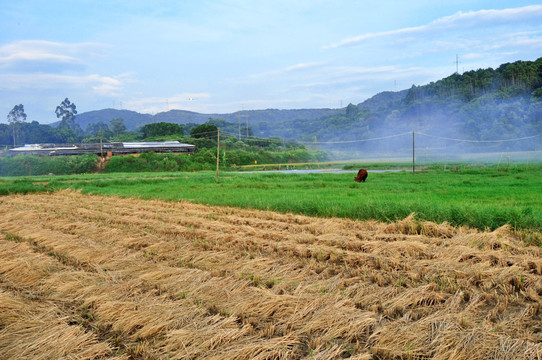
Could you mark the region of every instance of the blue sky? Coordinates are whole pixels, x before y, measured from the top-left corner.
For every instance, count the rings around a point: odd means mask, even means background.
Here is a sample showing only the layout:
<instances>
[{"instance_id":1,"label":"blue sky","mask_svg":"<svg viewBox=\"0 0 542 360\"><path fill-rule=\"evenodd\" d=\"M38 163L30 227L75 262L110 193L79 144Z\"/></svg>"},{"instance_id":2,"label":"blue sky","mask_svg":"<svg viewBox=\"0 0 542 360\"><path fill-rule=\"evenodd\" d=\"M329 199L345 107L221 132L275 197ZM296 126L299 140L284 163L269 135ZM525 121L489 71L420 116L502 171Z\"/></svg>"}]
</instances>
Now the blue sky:
<instances>
[{"instance_id":1,"label":"blue sky","mask_svg":"<svg viewBox=\"0 0 542 360\"><path fill-rule=\"evenodd\" d=\"M7 114L16 104L23 104L29 121L36 120L43 124L56 121L55 108L67 97L76 104L79 112L109 108L126 109L147 113L179 109L207 113L227 113L245 109L337 108L352 103L357 104L381 91L400 90L438 80L456 71L456 54L459 59L459 72L491 67L518 60L535 60L542 55L542 1L513 0L470 1L398 0L190 0L167 1L0 0L0 121L5 123Z\"/></svg>"}]
</instances>

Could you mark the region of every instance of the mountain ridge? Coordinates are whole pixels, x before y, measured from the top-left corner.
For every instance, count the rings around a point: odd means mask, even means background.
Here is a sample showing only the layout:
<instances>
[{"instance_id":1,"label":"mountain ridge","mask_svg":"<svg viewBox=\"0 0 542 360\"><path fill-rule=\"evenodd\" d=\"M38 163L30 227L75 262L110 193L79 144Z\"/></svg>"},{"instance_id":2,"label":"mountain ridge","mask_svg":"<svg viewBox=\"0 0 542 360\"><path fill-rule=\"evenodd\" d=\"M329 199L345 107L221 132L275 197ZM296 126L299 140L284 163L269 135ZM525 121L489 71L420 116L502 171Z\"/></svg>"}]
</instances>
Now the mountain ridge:
<instances>
[{"instance_id":1,"label":"mountain ridge","mask_svg":"<svg viewBox=\"0 0 542 360\"><path fill-rule=\"evenodd\" d=\"M214 113L210 114L193 112L187 110L175 109L165 112L161 112L154 115L144 114L129 110L109 109L95 110L78 114L75 119L81 128L85 129L88 124L100 122L108 123L113 118L122 118L127 129L133 131L146 124L154 122L169 122L179 124L190 124L188 123L200 124L204 123L210 119L220 119L235 123L239 122L252 124L266 121L275 122L292 119L303 119L312 120L324 116L339 114L345 109L331 109L327 108L317 109L275 109L253 110L244 110L231 113ZM57 122L52 125L59 124Z\"/></svg>"}]
</instances>

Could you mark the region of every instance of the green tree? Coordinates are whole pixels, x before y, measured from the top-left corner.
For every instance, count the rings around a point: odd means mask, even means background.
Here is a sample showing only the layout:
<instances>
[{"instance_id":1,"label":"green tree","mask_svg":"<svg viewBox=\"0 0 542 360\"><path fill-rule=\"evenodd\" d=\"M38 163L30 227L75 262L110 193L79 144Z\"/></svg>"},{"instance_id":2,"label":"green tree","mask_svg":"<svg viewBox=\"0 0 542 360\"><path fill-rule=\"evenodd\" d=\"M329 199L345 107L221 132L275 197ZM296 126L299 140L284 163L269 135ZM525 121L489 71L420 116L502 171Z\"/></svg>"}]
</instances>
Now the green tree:
<instances>
[{"instance_id":1,"label":"green tree","mask_svg":"<svg viewBox=\"0 0 542 360\"><path fill-rule=\"evenodd\" d=\"M346 107L346 117L352 119L356 117L358 115L359 111L358 107L352 104L352 103L348 103L350 104Z\"/></svg>"},{"instance_id":2,"label":"green tree","mask_svg":"<svg viewBox=\"0 0 542 360\"><path fill-rule=\"evenodd\" d=\"M110 120L110 128L114 135L117 136L125 132L127 129L124 123L124 119L120 118L115 118Z\"/></svg>"},{"instance_id":3,"label":"green tree","mask_svg":"<svg viewBox=\"0 0 542 360\"><path fill-rule=\"evenodd\" d=\"M11 144L12 140L12 134L10 126L7 124L0 124L0 143L3 148L7 145Z\"/></svg>"},{"instance_id":4,"label":"green tree","mask_svg":"<svg viewBox=\"0 0 542 360\"><path fill-rule=\"evenodd\" d=\"M112 134L112 133L107 124L101 121L100 121L96 123L89 123L86 128L85 133L88 135L94 136L102 138L109 138Z\"/></svg>"},{"instance_id":5,"label":"green tree","mask_svg":"<svg viewBox=\"0 0 542 360\"><path fill-rule=\"evenodd\" d=\"M13 146L16 147L16 138L20 131L21 124L26 121L27 116L24 111L24 106L21 104L17 105L12 109L7 116L7 120L11 127L13 138Z\"/></svg>"},{"instance_id":6,"label":"green tree","mask_svg":"<svg viewBox=\"0 0 542 360\"><path fill-rule=\"evenodd\" d=\"M183 136L184 134L183 127L177 124L173 123L161 122L156 123L152 123L144 125L140 130L144 138L157 136L178 135Z\"/></svg>"},{"instance_id":7,"label":"green tree","mask_svg":"<svg viewBox=\"0 0 542 360\"><path fill-rule=\"evenodd\" d=\"M204 123L194 128L190 131L190 136L193 138L216 138L218 130L217 126L216 125Z\"/></svg>"},{"instance_id":8,"label":"green tree","mask_svg":"<svg viewBox=\"0 0 542 360\"><path fill-rule=\"evenodd\" d=\"M56 107L55 111L57 118L61 118L61 122L58 128L67 128L73 130L77 136L81 136L83 132L79 125L75 121L75 115L77 114L76 105L70 101L67 97L60 105Z\"/></svg>"}]
</instances>

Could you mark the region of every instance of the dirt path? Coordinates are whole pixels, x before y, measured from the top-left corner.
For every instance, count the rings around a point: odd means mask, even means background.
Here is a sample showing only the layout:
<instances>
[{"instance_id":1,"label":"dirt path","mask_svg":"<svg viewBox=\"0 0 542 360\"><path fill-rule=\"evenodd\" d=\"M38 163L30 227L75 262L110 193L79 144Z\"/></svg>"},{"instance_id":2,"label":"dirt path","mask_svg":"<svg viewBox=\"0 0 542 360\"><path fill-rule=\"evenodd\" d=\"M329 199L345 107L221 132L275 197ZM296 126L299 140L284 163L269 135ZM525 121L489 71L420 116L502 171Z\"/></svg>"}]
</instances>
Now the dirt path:
<instances>
[{"instance_id":1,"label":"dirt path","mask_svg":"<svg viewBox=\"0 0 542 360\"><path fill-rule=\"evenodd\" d=\"M76 192L66 191L50 194L0 197L0 353L7 358L150 359L328 359L339 358L364 359L530 359L542 357L542 318L540 310L542 291L542 249L525 246L506 228L483 233L430 223L419 223L410 218L394 224L318 218L192 204L82 195Z\"/></svg>"}]
</instances>

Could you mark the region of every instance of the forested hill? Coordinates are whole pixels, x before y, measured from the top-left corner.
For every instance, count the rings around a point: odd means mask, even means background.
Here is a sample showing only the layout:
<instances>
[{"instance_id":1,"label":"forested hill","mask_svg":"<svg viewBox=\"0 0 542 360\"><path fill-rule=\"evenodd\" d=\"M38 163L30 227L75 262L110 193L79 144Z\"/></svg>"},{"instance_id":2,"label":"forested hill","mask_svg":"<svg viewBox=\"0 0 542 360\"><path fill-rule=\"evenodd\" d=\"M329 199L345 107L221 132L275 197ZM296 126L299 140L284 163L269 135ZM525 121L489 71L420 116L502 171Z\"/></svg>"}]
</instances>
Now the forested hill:
<instances>
[{"instance_id":1,"label":"forested hill","mask_svg":"<svg viewBox=\"0 0 542 360\"><path fill-rule=\"evenodd\" d=\"M82 130L87 128L89 124L96 124L101 122L107 124L109 123L111 119L120 118L124 119L124 124L129 130L133 130L146 124L153 122L153 117L149 114L143 114L133 111L128 110L106 109L101 110L91 111L76 115L76 119L75 120ZM59 123L59 122L52 124L55 125Z\"/></svg>"},{"instance_id":2,"label":"forested hill","mask_svg":"<svg viewBox=\"0 0 542 360\"><path fill-rule=\"evenodd\" d=\"M343 141L364 139L392 135L407 131L418 131L434 135L474 140L508 139L542 134L542 57L535 61L520 61L504 64L495 69L483 69L452 75L441 80L422 86L413 85L410 89L397 92L386 92L380 93L356 106L351 104L345 109L344 113L313 120L300 119L272 124L261 123L254 126L254 134L264 136L272 135L311 141Z\"/></svg>"},{"instance_id":3,"label":"forested hill","mask_svg":"<svg viewBox=\"0 0 542 360\"><path fill-rule=\"evenodd\" d=\"M422 86L413 85L410 89L397 93L381 93L357 106L355 119L367 126L368 136L388 129L403 130L417 130L439 135L453 136L475 140L501 139L523 137L542 133L542 57L534 61L520 61L504 64L495 69L489 68L452 75L441 80Z\"/></svg>"},{"instance_id":4,"label":"forested hill","mask_svg":"<svg viewBox=\"0 0 542 360\"><path fill-rule=\"evenodd\" d=\"M312 120L344 113L344 109L304 109L282 110L277 109L255 110L247 110L224 114L205 114L181 110L172 110L165 112L161 112L154 115L142 114L133 111L110 109L94 111L82 113L76 116L76 121L83 130L90 124L100 122L107 123L114 118L122 118L127 129L130 130L135 130L146 124L154 122L164 122L180 124L201 124L211 119L220 119L228 122L237 124L239 123L252 125L261 122L273 123L298 119Z\"/></svg>"}]
</instances>

